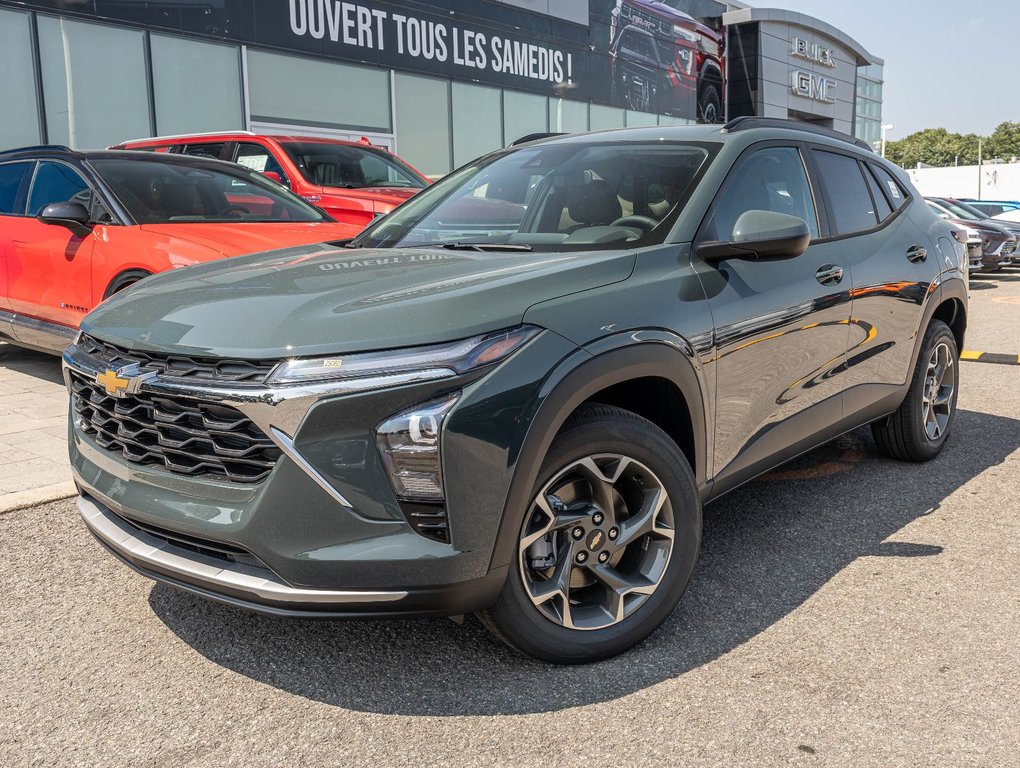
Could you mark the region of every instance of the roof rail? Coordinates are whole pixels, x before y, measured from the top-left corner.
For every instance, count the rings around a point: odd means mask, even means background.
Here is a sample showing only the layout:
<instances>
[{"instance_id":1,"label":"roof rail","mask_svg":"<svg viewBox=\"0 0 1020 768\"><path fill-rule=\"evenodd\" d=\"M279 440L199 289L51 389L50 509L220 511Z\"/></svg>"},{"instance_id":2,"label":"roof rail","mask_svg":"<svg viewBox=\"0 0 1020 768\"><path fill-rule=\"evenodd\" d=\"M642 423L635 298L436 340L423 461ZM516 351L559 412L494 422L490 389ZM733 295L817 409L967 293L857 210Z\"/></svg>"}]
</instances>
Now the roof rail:
<instances>
[{"instance_id":1,"label":"roof rail","mask_svg":"<svg viewBox=\"0 0 1020 768\"><path fill-rule=\"evenodd\" d=\"M853 136L811 123L795 120L780 118L771 118L752 116L741 116L730 120L720 129L725 133L733 133L743 130L749 130L755 128L783 128L811 133L846 142L873 152L874 150L867 142Z\"/></svg>"},{"instance_id":2,"label":"roof rail","mask_svg":"<svg viewBox=\"0 0 1020 768\"><path fill-rule=\"evenodd\" d=\"M220 136L225 134L234 135L246 135L253 136L258 135L253 132L248 130L220 130L222 131L201 132L159 136L131 139L120 142L113 146L119 146L132 143L157 141L175 139L198 137Z\"/></svg>"},{"instance_id":3,"label":"roof rail","mask_svg":"<svg viewBox=\"0 0 1020 768\"><path fill-rule=\"evenodd\" d=\"M74 151L65 145L51 144L45 145L34 145L0 151L0 156L27 152L50 151L59 151L70 152Z\"/></svg>"},{"instance_id":4,"label":"roof rail","mask_svg":"<svg viewBox=\"0 0 1020 768\"><path fill-rule=\"evenodd\" d=\"M512 147L538 140L565 135L565 132L539 132L528 134L508 144Z\"/></svg>"}]
</instances>

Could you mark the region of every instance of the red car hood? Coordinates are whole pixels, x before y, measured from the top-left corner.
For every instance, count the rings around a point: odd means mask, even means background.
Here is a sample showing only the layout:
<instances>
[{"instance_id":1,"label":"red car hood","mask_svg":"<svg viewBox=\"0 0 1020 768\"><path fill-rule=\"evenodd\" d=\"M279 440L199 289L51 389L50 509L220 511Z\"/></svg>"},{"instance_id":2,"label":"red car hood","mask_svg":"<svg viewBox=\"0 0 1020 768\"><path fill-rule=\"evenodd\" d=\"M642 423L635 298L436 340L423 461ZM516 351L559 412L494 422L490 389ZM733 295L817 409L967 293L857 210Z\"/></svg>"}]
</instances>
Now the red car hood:
<instances>
[{"instance_id":1,"label":"red car hood","mask_svg":"<svg viewBox=\"0 0 1020 768\"><path fill-rule=\"evenodd\" d=\"M421 188L394 187L367 187L351 189L331 187L322 187L323 196L334 196L348 199L352 198L369 200L396 206L421 191Z\"/></svg>"},{"instance_id":2,"label":"red car hood","mask_svg":"<svg viewBox=\"0 0 1020 768\"><path fill-rule=\"evenodd\" d=\"M141 225L140 230L170 238L177 238L209 249L226 256L232 256L255 253L289 247L351 238L361 230L358 226L334 222L308 223L270 223L248 222L244 223L174 223Z\"/></svg>"}]
</instances>

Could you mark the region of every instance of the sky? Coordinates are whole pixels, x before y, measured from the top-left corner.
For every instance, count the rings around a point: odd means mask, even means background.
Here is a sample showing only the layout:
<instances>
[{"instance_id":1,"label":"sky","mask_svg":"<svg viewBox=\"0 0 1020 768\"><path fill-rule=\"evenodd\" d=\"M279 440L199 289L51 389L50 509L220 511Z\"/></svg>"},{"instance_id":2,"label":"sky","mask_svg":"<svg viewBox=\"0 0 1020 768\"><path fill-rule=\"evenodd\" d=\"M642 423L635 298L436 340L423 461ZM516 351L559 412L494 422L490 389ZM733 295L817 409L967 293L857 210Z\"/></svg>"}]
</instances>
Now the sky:
<instances>
[{"instance_id":1,"label":"sky","mask_svg":"<svg viewBox=\"0 0 1020 768\"><path fill-rule=\"evenodd\" d=\"M969 2L933 0L749 0L753 6L784 8L814 16L831 24L859 42L867 51L885 60L885 81L883 95L883 123L894 125L887 135L890 140L900 139L920 129L943 127L952 132L988 135L1003 121L1020 121L1020 84L1016 74L1020 51L1020 0L973 0Z\"/></svg>"}]
</instances>

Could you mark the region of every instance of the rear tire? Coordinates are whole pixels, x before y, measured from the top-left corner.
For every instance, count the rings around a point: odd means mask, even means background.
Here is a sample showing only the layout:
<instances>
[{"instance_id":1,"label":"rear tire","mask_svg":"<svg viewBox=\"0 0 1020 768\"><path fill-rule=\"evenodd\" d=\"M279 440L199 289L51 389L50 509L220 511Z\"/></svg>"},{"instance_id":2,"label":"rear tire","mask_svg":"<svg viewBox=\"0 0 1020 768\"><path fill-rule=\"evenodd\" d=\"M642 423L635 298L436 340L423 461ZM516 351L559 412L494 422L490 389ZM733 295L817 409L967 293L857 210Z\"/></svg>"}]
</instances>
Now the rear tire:
<instances>
[{"instance_id":1,"label":"rear tire","mask_svg":"<svg viewBox=\"0 0 1020 768\"><path fill-rule=\"evenodd\" d=\"M610 406L585 405L572 415L552 444L540 470L505 585L495 605L478 615L494 634L519 651L544 661L567 664L587 663L613 656L646 639L667 617L684 593L695 563L701 537L701 507L694 477L686 458L669 436L650 422L630 412Z\"/></svg>"},{"instance_id":2,"label":"rear tire","mask_svg":"<svg viewBox=\"0 0 1020 768\"><path fill-rule=\"evenodd\" d=\"M931 460L939 454L948 437L955 418L959 379L959 355L955 339L949 327L939 320L933 320L926 331L907 395L895 413L872 424L872 432L879 449L888 456L897 460L918 462Z\"/></svg>"}]
</instances>

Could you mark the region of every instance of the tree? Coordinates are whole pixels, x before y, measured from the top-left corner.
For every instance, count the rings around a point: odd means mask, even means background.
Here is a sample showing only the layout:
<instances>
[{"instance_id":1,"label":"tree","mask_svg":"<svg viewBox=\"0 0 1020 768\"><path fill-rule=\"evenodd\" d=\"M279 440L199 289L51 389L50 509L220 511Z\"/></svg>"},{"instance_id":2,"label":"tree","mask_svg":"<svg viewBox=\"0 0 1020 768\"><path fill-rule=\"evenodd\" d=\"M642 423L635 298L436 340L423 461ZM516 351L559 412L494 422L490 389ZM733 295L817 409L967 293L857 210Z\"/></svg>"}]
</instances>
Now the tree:
<instances>
[{"instance_id":1,"label":"tree","mask_svg":"<svg viewBox=\"0 0 1020 768\"><path fill-rule=\"evenodd\" d=\"M984 156L986 158L999 158L1008 161L1015 157L1020 157L1020 122L1005 121L998 125L986 142Z\"/></svg>"},{"instance_id":2,"label":"tree","mask_svg":"<svg viewBox=\"0 0 1020 768\"><path fill-rule=\"evenodd\" d=\"M977 163L979 137L975 134L962 135L948 132L944 127L920 130L898 141L887 142L886 157L904 168L914 168L919 163L935 166L968 165Z\"/></svg>"}]
</instances>

